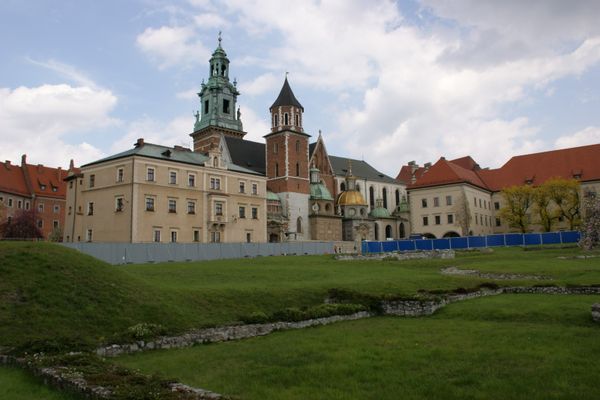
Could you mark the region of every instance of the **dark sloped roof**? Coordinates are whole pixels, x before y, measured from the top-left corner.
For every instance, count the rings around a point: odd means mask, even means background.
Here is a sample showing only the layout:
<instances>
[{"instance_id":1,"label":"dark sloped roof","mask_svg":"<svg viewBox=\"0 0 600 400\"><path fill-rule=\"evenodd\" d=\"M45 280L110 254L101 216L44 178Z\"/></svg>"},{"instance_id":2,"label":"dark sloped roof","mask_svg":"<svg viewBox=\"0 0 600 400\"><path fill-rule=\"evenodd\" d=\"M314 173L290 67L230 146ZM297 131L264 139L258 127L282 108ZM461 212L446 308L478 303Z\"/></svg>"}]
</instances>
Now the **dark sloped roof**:
<instances>
[{"instance_id":1,"label":"dark sloped roof","mask_svg":"<svg viewBox=\"0 0 600 400\"><path fill-rule=\"evenodd\" d=\"M341 176L345 176L348 166L348 160L351 161L353 175L357 177L373 181L397 184L400 182L378 171L368 163L362 160L358 160L341 157L333 156L330 155L329 158L335 175Z\"/></svg>"},{"instance_id":2,"label":"dark sloped roof","mask_svg":"<svg viewBox=\"0 0 600 400\"><path fill-rule=\"evenodd\" d=\"M265 161L265 144L263 143L255 142L225 135L224 137L233 163L240 166L247 168L261 174L266 174Z\"/></svg>"},{"instance_id":3,"label":"dark sloped roof","mask_svg":"<svg viewBox=\"0 0 600 400\"><path fill-rule=\"evenodd\" d=\"M284 106L294 106L298 107L303 111L305 111L303 107L296 98L290 86L286 77L282 88L277 98L270 108L270 111L273 107Z\"/></svg>"},{"instance_id":4,"label":"dark sloped roof","mask_svg":"<svg viewBox=\"0 0 600 400\"><path fill-rule=\"evenodd\" d=\"M309 158L312 157L312 156L314 152L315 147L316 149L317 142L314 142L309 144Z\"/></svg>"}]
</instances>

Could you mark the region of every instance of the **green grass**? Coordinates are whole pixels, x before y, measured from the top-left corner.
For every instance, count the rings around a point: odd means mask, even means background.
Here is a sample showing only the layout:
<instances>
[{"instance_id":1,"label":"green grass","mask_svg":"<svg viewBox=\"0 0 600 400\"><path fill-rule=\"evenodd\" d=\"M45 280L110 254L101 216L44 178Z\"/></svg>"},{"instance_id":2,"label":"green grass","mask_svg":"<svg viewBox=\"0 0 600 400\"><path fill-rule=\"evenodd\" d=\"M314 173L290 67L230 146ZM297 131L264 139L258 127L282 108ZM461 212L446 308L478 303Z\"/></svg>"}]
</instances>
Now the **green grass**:
<instances>
[{"instance_id":1,"label":"green grass","mask_svg":"<svg viewBox=\"0 0 600 400\"><path fill-rule=\"evenodd\" d=\"M29 400L33 399L56 400L74 400L79 398L64 392L55 391L49 388L26 372L21 369L0 367L0 399L5 400Z\"/></svg>"},{"instance_id":2,"label":"green grass","mask_svg":"<svg viewBox=\"0 0 600 400\"><path fill-rule=\"evenodd\" d=\"M296 331L281 332L268 336L241 341L199 346L187 349L152 352L119 358L118 362L129 367L175 377L186 383L249 400L269 398L286 399L436 399L596 399L600 390L600 365L597 360L600 356L600 328L591 321L590 304L600 301L600 296L503 295L453 304L431 317L414 319L382 317Z\"/></svg>"},{"instance_id":3,"label":"green grass","mask_svg":"<svg viewBox=\"0 0 600 400\"><path fill-rule=\"evenodd\" d=\"M73 250L46 243L18 243L0 242L0 345L27 350L61 350L91 347L118 339L131 326L141 323L161 324L170 333L178 333L192 328L228 324L254 312L274 313L288 307L313 307L322 303L330 288L350 289L364 293L380 295L412 296L420 290L450 290L459 287L471 288L491 280L468 276L442 276L438 270L447 265L499 272L541 273L555 277L556 284L600 284L600 258L559 260L558 256L580 254L578 249L550 249L524 252L521 248L497 249L492 255L478 252L461 253L453 260L375 261L337 261L329 256L266 257L262 258L205 262L111 266ZM499 284L534 284L538 281L499 282Z\"/></svg>"}]
</instances>

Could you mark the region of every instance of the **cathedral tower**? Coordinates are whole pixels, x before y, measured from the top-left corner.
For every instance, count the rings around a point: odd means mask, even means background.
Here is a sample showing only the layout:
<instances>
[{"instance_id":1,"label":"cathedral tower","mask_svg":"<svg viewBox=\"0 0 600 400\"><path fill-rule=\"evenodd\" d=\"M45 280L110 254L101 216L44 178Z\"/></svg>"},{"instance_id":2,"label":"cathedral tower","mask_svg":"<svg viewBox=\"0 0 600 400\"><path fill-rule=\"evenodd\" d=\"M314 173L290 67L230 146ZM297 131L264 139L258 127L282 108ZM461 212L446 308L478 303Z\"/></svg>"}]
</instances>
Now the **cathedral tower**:
<instances>
[{"instance_id":1,"label":"cathedral tower","mask_svg":"<svg viewBox=\"0 0 600 400\"><path fill-rule=\"evenodd\" d=\"M206 152L213 145L218 145L221 134L242 138L245 134L240 117L240 110L236 108L237 97L239 93L236 80L231 83L229 79L229 60L221 44L221 36L219 32L218 45L209 62L209 77L207 82L202 81L201 89L198 95L200 99L200 110L195 114L196 120L194 127L194 132L190 134L194 142L194 151Z\"/></svg>"},{"instance_id":2,"label":"cathedral tower","mask_svg":"<svg viewBox=\"0 0 600 400\"><path fill-rule=\"evenodd\" d=\"M310 239L310 233L308 229L308 211L310 189L309 176L309 135L304 132L302 125L304 108L296 98L286 77L282 88L276 100L270 108L272 128L269 134L265 136L266 144L266 163L267 185L269 190L278 194L287 213L289 220L290 232L297 240L305 240Z\"/></svg>"}]
</instances>

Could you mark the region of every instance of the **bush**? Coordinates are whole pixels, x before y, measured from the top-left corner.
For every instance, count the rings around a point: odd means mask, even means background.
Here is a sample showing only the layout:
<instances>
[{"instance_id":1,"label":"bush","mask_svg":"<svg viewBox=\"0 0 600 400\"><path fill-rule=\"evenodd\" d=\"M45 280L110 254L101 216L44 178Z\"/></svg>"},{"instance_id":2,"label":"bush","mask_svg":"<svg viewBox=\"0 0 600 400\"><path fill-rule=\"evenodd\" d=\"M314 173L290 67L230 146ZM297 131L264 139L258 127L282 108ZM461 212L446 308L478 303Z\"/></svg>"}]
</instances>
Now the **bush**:
<instances>
[{"instance_id":1,"label":"bush","mask_svg":"<svg viewBox=\"0 0 600 400\"><path fill-rule=\"evenodd\" d=\"M166 334L166 329L162 325L150 323L139 323L132 326L127 329L125 337L127 337L136 340L142 340L151 338L159 336Z\"/></svg>"},{"instance_id":2,"label":"bush","mask_svg":"<svg viewBox=\"0 0 600 400\"><path fill-rule=\"evenodd\" d=\"M301 310L297 308L287 308L280 311L278 311L272 314L272 320L277 321L299 322L306 319L306 313Z\"/></svg>"},{"instance_id":3,"label":"bush","mask_svg":"<svg viewBox=\"0 0 600 400\"><path fill-rule=\"evenodd\" d=\"M261 324L266 323L270 321L270 317L265 313L260 311L259 311L249 314L251 315L243 316L239 319L246 324Z\"/></svg>"}]
</instances>

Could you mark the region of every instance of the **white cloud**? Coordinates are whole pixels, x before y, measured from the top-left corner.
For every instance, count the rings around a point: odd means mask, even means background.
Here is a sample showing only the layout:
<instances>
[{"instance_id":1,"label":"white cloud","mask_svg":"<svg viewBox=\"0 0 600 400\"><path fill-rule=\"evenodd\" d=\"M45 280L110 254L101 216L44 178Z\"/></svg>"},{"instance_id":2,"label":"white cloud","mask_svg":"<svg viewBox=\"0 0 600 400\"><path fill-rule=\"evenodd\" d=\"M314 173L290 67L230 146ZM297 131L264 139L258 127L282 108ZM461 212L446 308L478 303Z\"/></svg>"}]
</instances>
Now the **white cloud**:
<instances>
[{"instance_id":1,"label":"white cloud","mask_svg":"<svg viewBox=\"0 0 600 400\"><path fill-rule=\"evenodd\" d=\"M561 136L556 140L554 144L556 149L564 148L580 146L600 143L600 127L594 126L589 126L584 129L570 135Z\"/></svg>"},{"instance_id":2,"label":"white cloud","mask_svg":"<svg viewBox=\"0 0 600 400\"><path fill-rule=\"evenodd\" d=\"M158 64L160 69L163 69L177 65L182 65L186 66L195 63L204 62L210 57L210 53L203 45L200 41L194 40L194 30L190 27L175 27L163 26L159 28L148 28L136 37L136 42L139 48Z\"/></svg>"},{"instance_id":3,"label":"white cloud","mask_svg":"<svg viewBox=\"0 0 600 400\"><path fill-rule=\"evenodd\" d=\"M187 135L192 134L194 119L190 112L189 116L182 115L177 117L166 123L157 120L147 116L132 122L126 129L126 134L119 140L112 145L111 152L115 153L131 149L138 138L144 138L145 142L167 146L171 146L178 145L190 148L192 147L192 139Z\"/></svg>"},{"instance_id":4,"label":"white cloud","mask_svg":"<svg viewBox=\"0 0 600 400\"><path fill-rule=\"evenodd\" d=\"M197 27L201 29L205 29L224 28L230 26L229 22L222 17L216 13L205 13L194 16L194 21Z\"/></svg>"},{"instance_id":5,"label":"white cloud","mask_svg":"<svg viewBox=\"0 0 600 400\"><path fill-rule=\"evenodd\" d=\"M259 142L264 142L263 136L267 135L270 131L270 125L268 117L264 112L258 114L248 107L241 106L241 118L244 129L247 133L244 139Z\"/></svg>"},{"instance_id":6,"label":"white cloud","mask_svg":"<svg viewBox=\"0 0 600 400\"><path fill-rule=\"evenodd\" d=\"M40 66L53 71L57 73L71 81L82 86L86 86L95 89L99 88L94 81L81 71L70 65L62 63L58 61L51 59L47 61L39 61L29 58L26 60L35 65Z\"/></svg>"},{"instance_id":7,"label":"white cloud","mask_svg":"<svg viewBox=\"0 0 600 400\"><path fill-rule=\"evenodd\" d=\"M101 151L84 141L79 142L71 140L67 142L66 135L75 133L80 134L99 127L103 127L116 123L109 115L118 100L109 90L81 86L75 87L65 84L58 85L44 85L37 87L0 88L0 155L0 159L19 160L22 153L27 153L29 162L42 163L53 166L67 166L70 158L75 158L78 164L94 160L102 155Z\"/></svg>"},{"instance_id":8,"label":"white cloud","mask_svg":"<svg viewBox=\"0 0 600 400\"><path fill-rule=\"evenodd\" d=\"M250 82L240 84L240 92L245 95L254 96L262 94L268 92L275 92L282 83L282 79L277 77L272 73L267 73L259 76Z\"/></svg>"}]
</instances>

